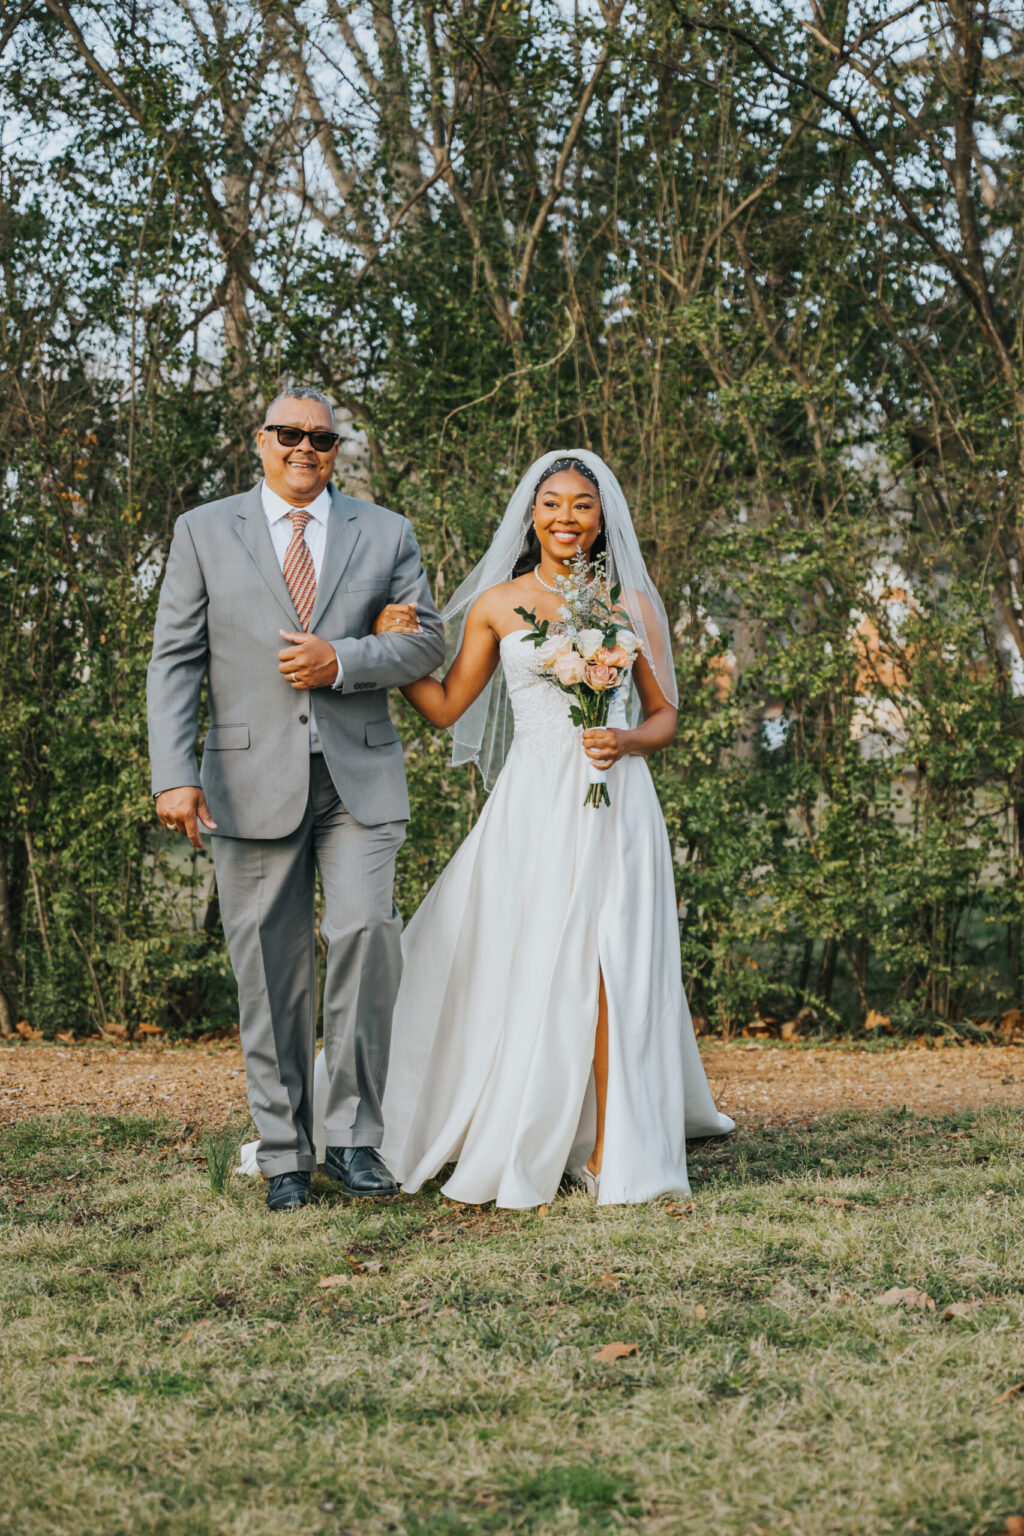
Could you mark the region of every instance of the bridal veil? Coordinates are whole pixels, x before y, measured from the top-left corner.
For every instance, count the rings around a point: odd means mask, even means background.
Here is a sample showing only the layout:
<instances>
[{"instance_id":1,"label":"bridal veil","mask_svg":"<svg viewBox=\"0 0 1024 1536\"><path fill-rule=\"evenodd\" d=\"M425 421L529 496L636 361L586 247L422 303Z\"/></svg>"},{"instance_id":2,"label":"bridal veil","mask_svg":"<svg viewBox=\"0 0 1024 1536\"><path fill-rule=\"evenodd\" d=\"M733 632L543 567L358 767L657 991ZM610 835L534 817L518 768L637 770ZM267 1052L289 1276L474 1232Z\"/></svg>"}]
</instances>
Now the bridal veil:
<instances>
[{"instance_id":1,"label":"bridal veil","mask_svg":"<svg viewBox=\"0 0 1024 1536\"><path fill-rule=\"evenodd\" d=\"M672 657L670 630L664 604L648 573L622 488L614 474L597 454L581 449L556 449L538 458L527 470L514 491L487 552L453 594L442 614L448 644L447 665L451 664L462 642L467 615L474 602L485 590L510 579L531 529L534 494L539 480L559 460L572 459L586 466L596 479L600 495L610 580L621 587L620 604L626 610L664 696L675 707L679 699ZM452 764L478 763L487 789L491 788L504 762L512 739L512 717L503 671L499 670L453 728ZM629 723L634 726L639 715L639 701L634 690L626 708Z\"/></svg>"}]
</instances>

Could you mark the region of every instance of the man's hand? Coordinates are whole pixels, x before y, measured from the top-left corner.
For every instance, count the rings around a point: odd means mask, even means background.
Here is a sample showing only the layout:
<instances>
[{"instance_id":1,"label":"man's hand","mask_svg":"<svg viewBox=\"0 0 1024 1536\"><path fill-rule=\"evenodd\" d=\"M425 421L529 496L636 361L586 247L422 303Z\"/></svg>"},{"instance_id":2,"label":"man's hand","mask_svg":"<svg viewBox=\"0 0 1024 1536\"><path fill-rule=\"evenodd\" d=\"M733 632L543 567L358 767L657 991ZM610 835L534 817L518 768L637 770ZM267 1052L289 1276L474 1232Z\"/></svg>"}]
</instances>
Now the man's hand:
<instances>
[{"instance_id":1,"label":"man's hand","mask_svg":"<svg viewBox=\"0 0 1024 1536\"><path fill-rule=\"evenodd\" d=\"M338 658L333 646L323 639L311 634L279 631L283 639L290 643L279 652L279 670L296 690L306 690L319 687L333 687L338 675Z\"/></svg>"},{"instance_id":2,"label":"man's hand","mask_svg":"<svg viewBox=\"0 0 1024 1536\"><path fill-rule=\"evenodd\" d=\"M198 822L210 831L215 830L216 824L212 819L203 791L197 786L187 786L164 791L156 798L156 813L165 827L186 835L194 847L201 849L202 845Z\"/></svg>"}]
</instances>

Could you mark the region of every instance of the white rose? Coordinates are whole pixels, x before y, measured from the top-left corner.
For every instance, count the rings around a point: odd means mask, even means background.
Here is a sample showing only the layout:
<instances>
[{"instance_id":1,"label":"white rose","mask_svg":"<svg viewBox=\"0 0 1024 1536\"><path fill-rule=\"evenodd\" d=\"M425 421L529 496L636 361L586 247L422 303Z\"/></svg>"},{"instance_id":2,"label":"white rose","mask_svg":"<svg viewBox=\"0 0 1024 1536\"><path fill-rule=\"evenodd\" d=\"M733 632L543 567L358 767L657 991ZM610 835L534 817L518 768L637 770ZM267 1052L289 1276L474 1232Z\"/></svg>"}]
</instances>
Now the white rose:
<instances>
[{"instance_id":1,"label":"white rose","mask_svg":"<svg viewBox=\"0 0 1024 1536\"><path fill-rule=\"evenodd\" d=\"M566 653L571 649L572 643L569 637L563 634L558 634L550 637L537 648L536 655L541 668L550 669L558 657Z\"/></svg>"},{"instance_id":2,"label":"white rose","mask_svg":"<svg viewBox=\"0 0 1024 1536\"><path fill-rule=\"evenodd\" d=\"M580 631L577 641L577 647L580 653L586 661L590 661L603 645L603 631L591 628Z\"/></svg>"},{"instance_id":3,"label":"white rose","mask_svg":"<svg viewBox=\"0 0 1024 1536\"><path fill-rule=\"evenodd\" d=\"M638 652L642 652L642 644L636 635L628 629L618 629L617 634L617 645L627 652L629 656L634 657Z\"/></svg>"}]
</instances>

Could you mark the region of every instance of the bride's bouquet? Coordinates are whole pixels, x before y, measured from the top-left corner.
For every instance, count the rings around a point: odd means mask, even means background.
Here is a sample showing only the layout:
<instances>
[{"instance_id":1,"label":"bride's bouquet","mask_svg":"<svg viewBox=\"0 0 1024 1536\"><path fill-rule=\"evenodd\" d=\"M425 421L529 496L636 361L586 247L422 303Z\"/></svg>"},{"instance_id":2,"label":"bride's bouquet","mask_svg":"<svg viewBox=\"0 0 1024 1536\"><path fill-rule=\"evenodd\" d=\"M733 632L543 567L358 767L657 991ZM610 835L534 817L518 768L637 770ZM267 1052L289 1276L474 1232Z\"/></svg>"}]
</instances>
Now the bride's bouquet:
<instances>
[{"instance_id":1,"label":"bride's bouquet","mask_svg":"<svg viewBox=\"0 0 1024 1536\"><path fill-rule=\"evenodd\" d=\"M536 614L521 607L514 610L532 626L529 638L537 648L540 666L554 684L575 700L568 711L573 724L585 730L606 725L612 693L627 677L643 645L634 632L623 624L624 615L618 605L620 587L608 585L603 554L591 566L583 550L572 559L569 576L556 576L555 584L562 601L556 626L537 619ZM584 805L610 805L606 772L595 767L588 759L589 786Z\"/></svg>"}]
</instances>

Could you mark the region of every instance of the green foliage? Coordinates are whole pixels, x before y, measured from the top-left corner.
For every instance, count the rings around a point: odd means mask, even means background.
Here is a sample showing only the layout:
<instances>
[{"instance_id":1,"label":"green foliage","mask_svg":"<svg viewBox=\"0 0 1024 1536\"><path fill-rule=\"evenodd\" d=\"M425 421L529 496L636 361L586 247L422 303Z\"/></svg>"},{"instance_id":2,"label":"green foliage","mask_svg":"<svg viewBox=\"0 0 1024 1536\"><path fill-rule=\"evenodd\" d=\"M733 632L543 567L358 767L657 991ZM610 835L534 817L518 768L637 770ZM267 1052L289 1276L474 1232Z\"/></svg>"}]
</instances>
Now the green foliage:
<instances>
[{"instance_id":1,"label":"green foliage","mask_svg":"<svg viewBox=\"0 0 1024 1536\"><path fill-rule=\"evenodd\" d=\"M205 1128L200 1141L200 1151L205 1161L206 1172L210 1190L215 1195L225 1194L235 1169L241 1145L252 1122L247 1112L232 1114L222 1125Z\"/></svg>"},{"instance_id":2,"label":"green foliage","mask_svg":"<svg viewBox=\"0 0 1024 1536\"><path fill-rule=\"evenodd\" d=\"M439 11L416 0L341 8L96 0L88 6L21 7L2 25L0 93L11 129L0 157L1 414L0 653L0 1033L20 1018L48 1033L152 1025L193 1034L233 1020L232 992L207 865L169 844L154 824L145 779L144 675L162 559L178 511L252 483L259 402L290 376L331 389L356 447L342 474L411 517L442 599L481 552L525 463L553 445L586 445L605 455L625 487L648 562L677 626L681 713L677 744L652 764L676 853L684 969L696 1009L718 1030L811 1005L829 1030L856 1030L872 1008L904 1027L968 1030L1021 1001L1024 954L1024 363L1019 315L1022 101L1009 14L975 0L887 17L872 0L838 10L811 33L788 0L695 7L659 3L614 15L551 4ZM408 917L480 811L479 780L447 768L446 740L397 704L413 802L398 899Z\"/></svg>"}]
</instances>

